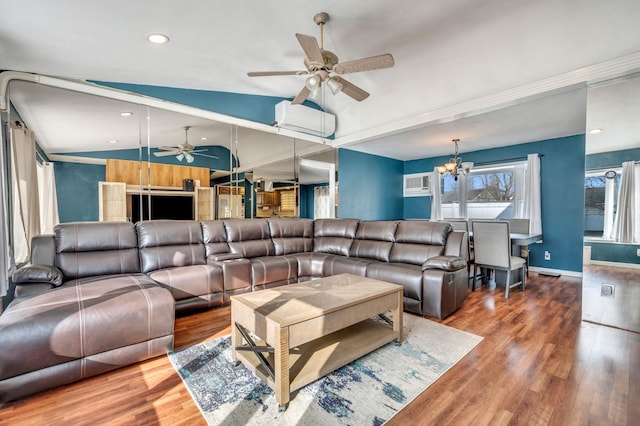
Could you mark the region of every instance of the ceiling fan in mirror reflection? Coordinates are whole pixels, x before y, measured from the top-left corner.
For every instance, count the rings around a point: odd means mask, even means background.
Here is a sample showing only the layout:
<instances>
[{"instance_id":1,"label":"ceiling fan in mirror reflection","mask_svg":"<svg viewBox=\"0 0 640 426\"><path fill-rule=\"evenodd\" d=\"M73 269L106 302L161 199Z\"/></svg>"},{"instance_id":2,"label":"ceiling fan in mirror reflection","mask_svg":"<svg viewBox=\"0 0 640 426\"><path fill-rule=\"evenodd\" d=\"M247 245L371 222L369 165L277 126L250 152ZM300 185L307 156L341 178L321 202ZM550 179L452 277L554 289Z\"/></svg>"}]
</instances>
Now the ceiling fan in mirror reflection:
<instances>
[{"instance_id":1,"label":"ceiling fan in mirror reflection","mask_svg":"<svg viewBox=\"0 0 640 426\"><path fill-rule=\"evenodd\" d=\"M181 162L185 158L187 163L192 163L194 160L194 155L198 155L215 159L219 159L219 157L202 153L209 151L206 149L195 149L196 147L188 143L188 132L191 126L184 126L185 134L185 141L182 143L174 147L166 146L162 146L158 148L160 151L154 152L153 155L157 157L174 156Z\"/></svg>"}]
</instances>

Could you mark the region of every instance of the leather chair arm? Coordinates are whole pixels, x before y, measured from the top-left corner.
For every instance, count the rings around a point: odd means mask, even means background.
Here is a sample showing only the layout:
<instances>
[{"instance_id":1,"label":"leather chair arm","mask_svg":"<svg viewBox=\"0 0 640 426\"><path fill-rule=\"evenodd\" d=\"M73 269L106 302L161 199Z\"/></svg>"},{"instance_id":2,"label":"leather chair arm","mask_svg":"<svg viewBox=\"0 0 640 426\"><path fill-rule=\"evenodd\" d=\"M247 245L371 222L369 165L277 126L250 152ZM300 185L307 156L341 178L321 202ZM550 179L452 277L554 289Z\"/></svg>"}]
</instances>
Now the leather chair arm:
<instances>
[{"instance_id":1,"label":"leather chair arm","mask_svg":"<svg viewBox=\"0 0 640 426\"><path fill-rule=\"evenodd\" d=\"M63 282L63 274L57 267L48 265L39 265L28 265L21 268L14 272L12 276L12 280L16 285L33 284L49 284L53 287L59 287Z\"/></svg>"},{"instance_id":2,"label":"leather chair arm","mask_svg":"<svg viewBox=\"0 0 640 426\"><path fill-rule=\"evenodd\" d=\"M439 256L433 257L429 259L422 264L422 270L433 269L438 269L443 270L449 272L453 272L467 267L467 261L464 257L454 256Z\"/></svg>"}]
</instances>

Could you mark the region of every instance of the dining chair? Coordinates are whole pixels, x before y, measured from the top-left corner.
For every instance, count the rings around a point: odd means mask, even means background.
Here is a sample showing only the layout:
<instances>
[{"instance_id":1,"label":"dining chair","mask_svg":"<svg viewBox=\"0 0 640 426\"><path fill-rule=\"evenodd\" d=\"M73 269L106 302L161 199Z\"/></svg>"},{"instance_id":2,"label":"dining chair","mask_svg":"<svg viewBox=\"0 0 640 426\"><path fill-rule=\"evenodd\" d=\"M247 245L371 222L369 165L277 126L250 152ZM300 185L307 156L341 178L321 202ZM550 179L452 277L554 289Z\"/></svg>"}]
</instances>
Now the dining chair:
<instances>
[{"instance_id":1,"label":"dining chair","mask_svg":"<svg viewBox=\"0 0 640 426\"><path fill-rule=\"evenodd\" d=\"M505 298L509 297L510 288L520 285L522 291L524 291L526 280L526 263L523 258L511 255L511 246L509 222L505 221L473 221L472 226L474 241L475 262L474 265L474 276L478 267L494 270L506 271L505 294ZM513 271L521 270L518 281L511 282ZM475 291L475 279L471 290Z\"/></svg>"},{"instance_id":2,"label":"dining chair","mask_svg":"<svg viewBox=\"0 0 640 426\"><path fill-rule=\"evenodd\" d=\"M530 219L508 219L509 224L510 228L510 232L514 233L529 234L529 229ZM524 258L526 262L527 274L528 276L529 264L529 245L519 246L519 252L515 253L518 256Z\"/></svg>"},{"instance_id":3,"label":"dining chair","mask_svg":"<svg viewBox=\"0 0 640 426\"><path fill-rule=\"evenodd\" d=\"M473 248L469 234L469 225L467 220L462 218L447 218L440 220L443 222L447 222L451 224L454 231L463 231L467 233L467 267L469 279L470 281L476 277L471 275L471 265L475 260L473 252Z\"/></svg>"}]
</instances>

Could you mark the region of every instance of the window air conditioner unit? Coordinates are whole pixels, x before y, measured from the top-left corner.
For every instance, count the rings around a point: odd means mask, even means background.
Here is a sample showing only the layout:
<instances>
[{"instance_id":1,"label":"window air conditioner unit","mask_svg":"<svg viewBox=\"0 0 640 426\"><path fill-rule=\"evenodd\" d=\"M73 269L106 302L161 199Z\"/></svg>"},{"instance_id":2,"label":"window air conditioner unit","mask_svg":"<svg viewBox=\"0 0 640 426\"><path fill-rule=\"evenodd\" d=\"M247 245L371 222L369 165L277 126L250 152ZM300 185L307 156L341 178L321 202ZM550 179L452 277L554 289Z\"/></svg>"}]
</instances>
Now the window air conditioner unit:
<instances>
[{"instance_id":1,"label":"window air conditioner unit","mask_svg":"<svg viewBox=\"0 0 640 426\"><path fill-rule=\"evenodd\" d=\"M431 178L431 173L420 173L410 174L404 175L403 196L405 197L409 197L428 196L432 195L430 182Z\"/></svg>"},{"instance_id":2,"label":"window air conditioner unit","mask_svg":"<svg viewBox=\"0 0 640 426\"><path fill-rule=\"evenodd\" d=\"M276 125L281 128L327 138L335 132L335 115L298 104L293 106L290 101L282 101L275 105L275 115Z\"/></svg>"}]
</instances>

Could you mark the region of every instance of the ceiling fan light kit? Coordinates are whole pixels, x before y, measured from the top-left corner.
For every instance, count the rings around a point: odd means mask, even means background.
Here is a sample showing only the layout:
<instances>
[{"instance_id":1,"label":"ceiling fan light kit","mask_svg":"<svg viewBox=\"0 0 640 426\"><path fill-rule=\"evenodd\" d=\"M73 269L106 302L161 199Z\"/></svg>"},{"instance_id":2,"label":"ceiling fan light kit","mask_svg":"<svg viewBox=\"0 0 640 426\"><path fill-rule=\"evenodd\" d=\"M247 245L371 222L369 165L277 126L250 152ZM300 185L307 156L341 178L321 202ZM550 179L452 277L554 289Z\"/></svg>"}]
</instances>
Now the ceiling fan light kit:
<instances>
[{"instance_id":1,"label":"ceiling fan light kit","mask_svg":"<svg viewBox=\"0 0 640 426\"><path fill-rule=\"evenodd\" d=\"M329 21L329 15L323 11L314 16L314 21L319 27L319 42L312 36L300 34L295 35L305 55L304 62L306 70L298 71L260 71L247 73L248 77L295 75L311 75L306 80L302 89L295 97L291 104L301 104L310 96L315 96L324 82L333 94L344 93L357 101L362 101L369 97L369 93L339 76L332 76L331 73L344 74L394 67L394 59L390 53L340 63L336 54L323 48L323 28L325 23Z\"/></svg>"},{"instance_id":2,"label":"ceiling fan light kit","mask_svg":"<svg viewBox=\"0 0 640 426\"><path fill-rule=\"evenodd\" d=\"M154 152L153 155L157 157L171 156L175 156L178 161L181 161L186 158L187 163L193 163L195 159L192 155L198 155L215 159L219 159L219 157L201 153L207 151L207 149L203 149L195 150L196 147L188 143L188 132L191 126L184 126L185 134L185 142L174 147L164 146L159 147L159 151Z\"/></svg>"}]
</instances>

